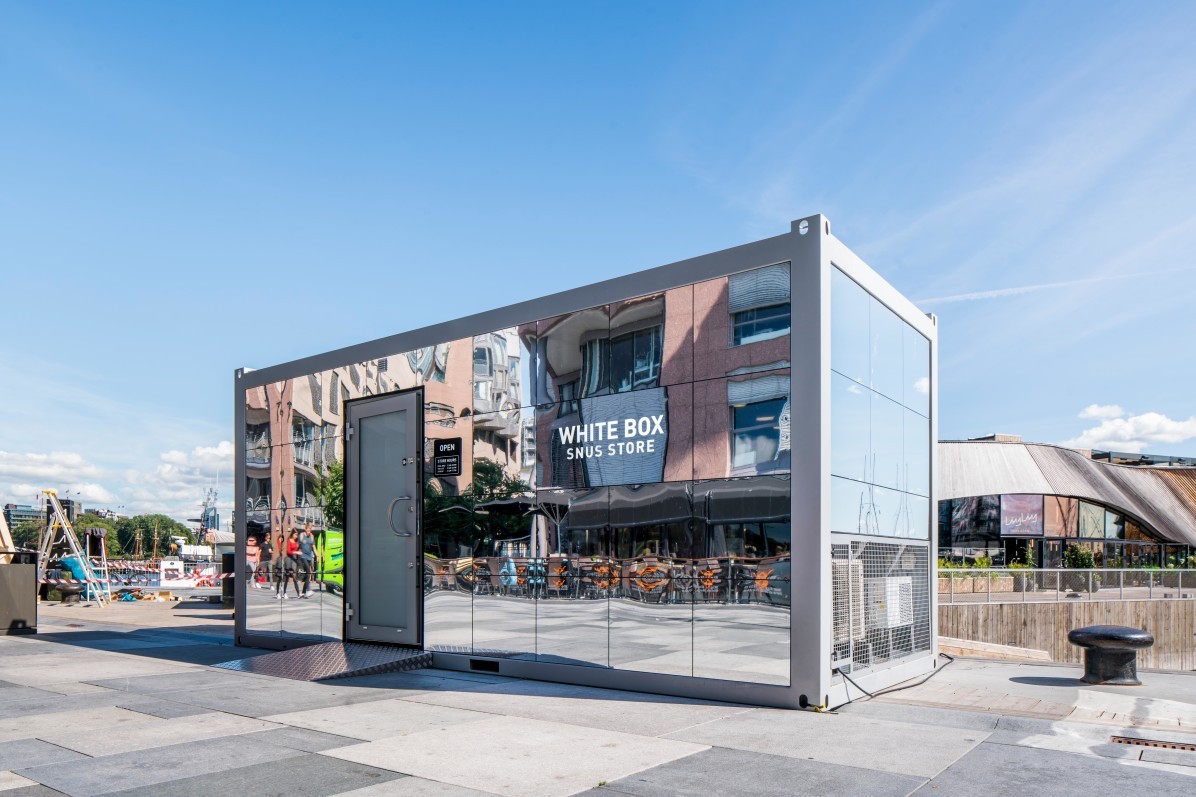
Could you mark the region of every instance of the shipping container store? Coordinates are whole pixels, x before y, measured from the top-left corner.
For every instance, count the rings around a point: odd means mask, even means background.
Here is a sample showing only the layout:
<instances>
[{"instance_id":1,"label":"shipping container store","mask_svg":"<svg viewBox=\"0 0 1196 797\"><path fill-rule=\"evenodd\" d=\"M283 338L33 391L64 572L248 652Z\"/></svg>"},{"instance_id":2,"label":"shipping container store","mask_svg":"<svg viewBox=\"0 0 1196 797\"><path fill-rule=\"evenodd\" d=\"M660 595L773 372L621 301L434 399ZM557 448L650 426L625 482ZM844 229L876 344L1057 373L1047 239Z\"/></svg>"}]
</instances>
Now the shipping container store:
<instances>
[{"instance_id":1,"label":"shipping container store","mask_svg":"<svg viewBox=\"0 0 1196 797\"><path fill-rule=\"evenodd\" d=\"M238 644L280 649L327 641L372 642L431 651L436 667L665 694L782 707L834 706L870 691L929 672L936 661L933 512L936 423L936 325L832 235L827 218L795 220L787 234L285 364L235 373L237 533L236 638ZM277 565L288 535L310 530L315 563L277 598Z\"/></svg>"}]
</instances>

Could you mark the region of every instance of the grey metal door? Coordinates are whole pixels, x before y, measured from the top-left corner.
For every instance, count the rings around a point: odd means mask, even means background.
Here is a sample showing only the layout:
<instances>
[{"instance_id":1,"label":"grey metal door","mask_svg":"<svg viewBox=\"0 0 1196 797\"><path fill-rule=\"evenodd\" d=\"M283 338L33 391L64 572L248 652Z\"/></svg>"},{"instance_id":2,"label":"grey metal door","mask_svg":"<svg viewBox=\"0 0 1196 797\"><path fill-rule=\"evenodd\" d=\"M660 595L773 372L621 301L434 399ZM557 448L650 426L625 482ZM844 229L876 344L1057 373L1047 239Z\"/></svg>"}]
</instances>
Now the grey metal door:
<instances>
[{"instance_id":1,"label":"grey metal door","mask_svg":"<svg viewBox=\"0 0 1196 797\"><path fill-rule=\"evenodd\" d=\"M347 403L345 476L346 564L346 639L422 646L421 486L422 452L422 391L417 390Z\"/></svg>"}]
</instances>

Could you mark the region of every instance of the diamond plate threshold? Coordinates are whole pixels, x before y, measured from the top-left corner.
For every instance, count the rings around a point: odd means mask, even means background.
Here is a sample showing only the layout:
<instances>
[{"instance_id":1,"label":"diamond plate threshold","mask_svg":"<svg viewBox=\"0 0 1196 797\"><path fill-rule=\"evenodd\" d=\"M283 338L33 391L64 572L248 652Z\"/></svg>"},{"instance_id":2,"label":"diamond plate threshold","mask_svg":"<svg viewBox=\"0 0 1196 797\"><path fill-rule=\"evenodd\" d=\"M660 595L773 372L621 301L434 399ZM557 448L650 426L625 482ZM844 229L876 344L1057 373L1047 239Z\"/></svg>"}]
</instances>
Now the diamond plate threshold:
<instances>
[{"instance_id":1,"label":"diamond plate threshold","mask_svg":"<svg viewBox=\"0 0 1196 797\"><path fill-rule=\"evenodd\" d=\"M356 642L326 642L212 665L218 668L303 681L319 681L389 672L414 670L429 667L432 663L432 654L428 651Z\"/></svg>"}]
</instances>

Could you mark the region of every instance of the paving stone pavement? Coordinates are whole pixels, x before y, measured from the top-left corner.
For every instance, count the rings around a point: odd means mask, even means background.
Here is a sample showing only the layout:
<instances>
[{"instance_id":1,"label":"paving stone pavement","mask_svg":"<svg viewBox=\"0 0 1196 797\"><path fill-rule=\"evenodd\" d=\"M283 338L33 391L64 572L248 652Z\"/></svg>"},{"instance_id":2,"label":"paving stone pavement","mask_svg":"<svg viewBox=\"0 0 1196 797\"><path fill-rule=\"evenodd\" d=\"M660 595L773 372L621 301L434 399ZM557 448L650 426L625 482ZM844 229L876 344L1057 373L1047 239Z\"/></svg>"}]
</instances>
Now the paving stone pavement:
<instances>
[{"instance_id":1,"label":"paving stone pavement","mask_svg":"<svg viewBox=\"0 0 1196 797\"><path fill-rule=\"evenodd\" d=\"M1110 743L1113 734L1172 741L1196 741L1196 674L1147 674L1148 687L1132 690L1082 687L1070 668L959 660L924 684L872 700L860 700L830 714L776 710L435 670L375 675L320 685L209 668L210 664L255 653L230 645L230 629L214 624L140 628L127 609L112 623L96 613L43 617L37 637L0 637L0 797L106 797L183 797L228 794L330 797L541 795L850 795L885 797L920 795L1143 793L1160 796L1196 793L1196 753Z\"/></svg>"}]
</instances>

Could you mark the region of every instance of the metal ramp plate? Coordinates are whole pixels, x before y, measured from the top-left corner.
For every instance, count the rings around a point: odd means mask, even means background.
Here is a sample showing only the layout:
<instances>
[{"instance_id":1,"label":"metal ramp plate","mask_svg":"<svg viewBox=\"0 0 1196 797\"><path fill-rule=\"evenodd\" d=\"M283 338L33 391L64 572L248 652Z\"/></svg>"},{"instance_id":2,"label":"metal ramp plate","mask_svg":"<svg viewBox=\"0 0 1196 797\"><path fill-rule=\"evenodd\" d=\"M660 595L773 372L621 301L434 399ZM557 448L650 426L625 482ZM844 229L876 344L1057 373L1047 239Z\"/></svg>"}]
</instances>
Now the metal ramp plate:
<instances>
[{"instance_id":1,"label":"metal ramp plate","mask_svg":"<svg viewBox=\"0 0 1196 797\"><path fill-rule=\"evenodd\" d=\"M218 668L303 681L317 681L423 668L432 665L432 653L427 651L357 642L327 642L212 665Z\"/></svg>"}]
</instances>

